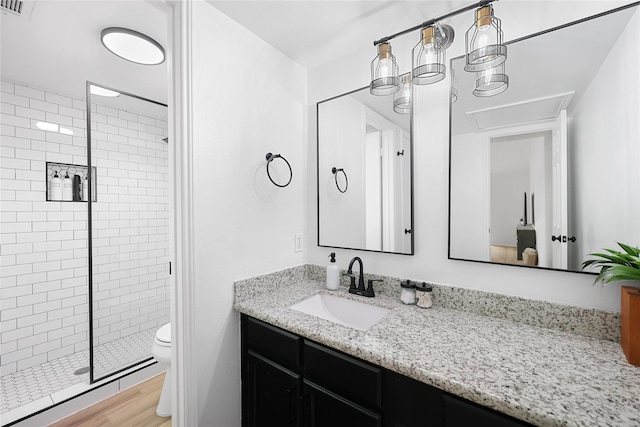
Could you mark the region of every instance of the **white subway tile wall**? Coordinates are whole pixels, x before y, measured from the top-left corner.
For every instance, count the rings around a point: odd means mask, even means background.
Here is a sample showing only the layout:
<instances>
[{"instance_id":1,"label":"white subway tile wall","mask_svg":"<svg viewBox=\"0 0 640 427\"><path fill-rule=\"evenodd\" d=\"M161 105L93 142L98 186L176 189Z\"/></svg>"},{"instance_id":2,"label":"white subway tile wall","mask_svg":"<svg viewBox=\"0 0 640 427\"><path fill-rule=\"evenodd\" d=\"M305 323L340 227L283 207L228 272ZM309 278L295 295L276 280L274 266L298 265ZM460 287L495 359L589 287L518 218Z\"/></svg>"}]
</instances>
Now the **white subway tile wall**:
<instances>
[{"instance_id":1,"label":"white subway tile wall","mask_svg":"<svg viewBox=\"0 0 640 427\"><path fill-rule=\"evenodd\" d=\"M0 98L1 107L0 126L0 374L5 375L88 349L88 237L87 204L82 202L46 202L46 162L86 165L86 105L84 101L2 80ZM156 329L169 320L168 267L169 234L168 201L168 144L161 140L167 135L167 121L98 105L92 109L92 165L97 168L97 202L93 204L94 344L99 345L150 329ZM40 121L57 124L62 132L42 130L37 126Z\"/></svg>"}]
</instances>

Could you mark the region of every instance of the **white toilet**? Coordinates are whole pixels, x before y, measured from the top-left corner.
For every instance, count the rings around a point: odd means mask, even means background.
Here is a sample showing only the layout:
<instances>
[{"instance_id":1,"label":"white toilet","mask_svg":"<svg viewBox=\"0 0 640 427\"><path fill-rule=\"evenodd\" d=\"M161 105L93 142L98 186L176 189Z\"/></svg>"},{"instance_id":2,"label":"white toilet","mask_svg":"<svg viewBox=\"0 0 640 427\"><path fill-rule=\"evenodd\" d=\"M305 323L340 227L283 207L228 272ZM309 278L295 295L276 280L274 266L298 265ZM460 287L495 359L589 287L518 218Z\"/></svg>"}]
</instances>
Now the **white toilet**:
<instances>
[{"instance_id":1,"label":"white toilet","mask_svg":"<svg viewBox=\"0 0 640 427\"><path fill-rule=\"evenodd\" d=\"M171 324L167 323L158 329L156 333L152 350L153 357L156 359L159 364L166 365L166 374L160 398L157 407L156 412L158 416L163 417L171 416L171 331Z\"/></svg>"}]
</instances>

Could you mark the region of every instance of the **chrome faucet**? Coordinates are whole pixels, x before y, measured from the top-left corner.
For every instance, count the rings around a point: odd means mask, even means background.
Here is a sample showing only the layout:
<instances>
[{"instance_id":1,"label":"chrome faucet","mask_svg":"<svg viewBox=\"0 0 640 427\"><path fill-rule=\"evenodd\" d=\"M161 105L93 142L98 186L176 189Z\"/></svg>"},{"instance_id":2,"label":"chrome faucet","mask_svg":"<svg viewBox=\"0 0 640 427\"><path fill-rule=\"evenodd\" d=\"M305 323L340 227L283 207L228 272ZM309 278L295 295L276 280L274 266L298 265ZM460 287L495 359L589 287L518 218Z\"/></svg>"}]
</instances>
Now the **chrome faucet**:
<instances>
[{"instance_id":1,"label":"chrome faucet","mask_svg":"<svg viewBox=\"0 0 640 427\"><path fill-rule=\"evenodd\" d=\"M373 282L379 281L383 280L369 280L367 288L365 290L364 281L363 261L359 257L355 257L350 261L347 272L344 274L350 277L351 281L349 289L349 293L355 294L368 297L376 297L373 289ZM359 263L359 271L358 284L357 288L355 283L356 279L353 273L352 269L353 265L356 261Z\"/></svg>"}]
</instances>

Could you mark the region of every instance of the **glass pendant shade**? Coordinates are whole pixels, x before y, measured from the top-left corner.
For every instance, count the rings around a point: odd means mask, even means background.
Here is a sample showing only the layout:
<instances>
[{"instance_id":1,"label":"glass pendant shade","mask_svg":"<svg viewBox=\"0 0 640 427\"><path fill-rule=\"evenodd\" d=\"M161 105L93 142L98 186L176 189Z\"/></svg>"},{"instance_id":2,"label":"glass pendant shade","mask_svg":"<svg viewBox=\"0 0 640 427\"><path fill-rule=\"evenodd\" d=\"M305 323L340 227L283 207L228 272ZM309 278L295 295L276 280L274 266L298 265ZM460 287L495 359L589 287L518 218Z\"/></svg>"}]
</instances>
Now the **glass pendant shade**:
<instances>
[{"instance_id":1,"label":"glass pendant shade","mask_svg":"<svg viewBox=\"0 0 640 427\"><path fill-rule=\"evenodd\" d=\"M390 95L400 90L399 68L397 64L395 56L391 53L391 45L387 42L378 45L378 54L371 63L371 74L370 93L374 95Z\"/></svg>"},{"instance_id":2,"label":"glass pendant shade","mask_svg":"<svg viewBox=\"0 0 640 427\"><path fill-rule=\"evenodd\" d=\"M407 73L400 76L400 90L394 94L393 104L393 108L396 113L403 114L409 114L411 111L411 85L412 81L411 77L411 73Z\"/></svg>"},{"instance_id":3,"label":"glass pendant shade","mask_svg":"<svg viewBox=\"0 0 640 427\"><path fill-rule=\"evenodd\" d=\"M505 64L503 63L493 68L476 73L474 85L473 95L480 97L484 97L493 96L503 92L508 88L509 83L509 79L505 72Z\"/></svg>"},{"instance_id":4,"label":"glass pendant shade","mask_svg":"<svg viewBox=\"0 0 640 427\"><path fill-rule=\"evenodd\" d=\"M458 97L458 81L454 70L452 68L451 73L451 79L450 92L451 102L452 104L456 102Z\"/></svg>"},{"instance_id":5,"label":"glass pendant shade","mask_svg":"<svg viewBox=\"0 0 640 427\"><path fill-rule=\"evenodd\" d=\"M417 45L412 49L412 71L413 83L419 85L423 85L435 83L445 78L446 67L445 64L445 49L442 47L440 38L436 37L436 26L430 26L421 29L421 38Z\"/></svg>"},{"instance_id":6,"label":"glass pendant shade","mask_svg":"<svg viewBox=\"0 0 640 427\"><path fill-rule=\"evenodd\" d=\"M467 32L465 36L466 56L466 61L465 70L471 72L477 72L493 68L505 62L507 57L507 48L503 41L503 36L500 20L494 16L493 8L490 4L480 8L475 11L475 22Z\"/></svg>"}]
</instances>

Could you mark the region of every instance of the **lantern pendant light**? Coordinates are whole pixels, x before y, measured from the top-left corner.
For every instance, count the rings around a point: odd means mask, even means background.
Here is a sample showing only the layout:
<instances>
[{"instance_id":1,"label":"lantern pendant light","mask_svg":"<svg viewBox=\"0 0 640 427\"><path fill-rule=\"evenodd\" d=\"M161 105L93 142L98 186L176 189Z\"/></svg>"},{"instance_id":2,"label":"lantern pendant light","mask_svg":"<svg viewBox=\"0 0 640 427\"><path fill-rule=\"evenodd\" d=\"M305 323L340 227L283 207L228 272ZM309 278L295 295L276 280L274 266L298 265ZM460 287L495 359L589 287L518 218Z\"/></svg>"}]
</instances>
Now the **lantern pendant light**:
<instances>
[{"instance_id":1,"label":"lantern pendant light","mask_svg":"<svg viewBox=\"0 0 640 427\"><path fill-rule=\"evenodd\" d=\"M409 114L411 111L411 98L412 84L411 73L407 73L400 76L400 90L394 94L393 108L396 113L403 114Z\"/></svg>"},{"instance_id":2,"label":"lantern pendant light","mask_svg":"<svg viewBox=\"0 0 640 427\"><path fill-rule=\"evenodd\" d=\"M435 83L445 78L445 73L446 69L445 62L445 49L441 44L442 38L436 37L436 31L438 31L435 25L431 25L423 28L421 31L421 36L420 40L412 50L412 71L413 83L419 85L423 85Z\"/></svg>"},{"instance_id":3,"label":"lantern pendant light","mask_svg":"<svg viewBox=\"0 0 640 427\"><path fill-rule=\"evenodd\" d=\"M501 23L499 19L495 17L492 5L488 4L479 8L475 12L475 19L474 23L467 32L465 36L466 60L465 70L471 72L477 72L491 69L505 62L507 58L507 48L503 41L503 33L501 29Z\"/></svg>"},{"instance_id":4,"label":"lantern pendant light","mask_svg":"<svg viewBox=\"0 0 640 427\"><path fill-rule=\"evenodd\" d=\"M397 64L396 59L391 50L391 45L387 41L377 45L378 54L371 63L371 74L370 93L374 95L390 95L400 90L399 68Z\"/></svg>"},{"instance_id":5,"label":"lantern pendant light","mask_svg":"<svg viewBox=\"0 0 640 427\"><path fill-rule=\"evenodd\" d=\"M483 71L481 71L476 73L475 77L473 95L480 97L484 97L493 96L503 92L508 88L509 79L505 72L505 64L504 62L497 66Z\"/></svg>"}]
</instances>

